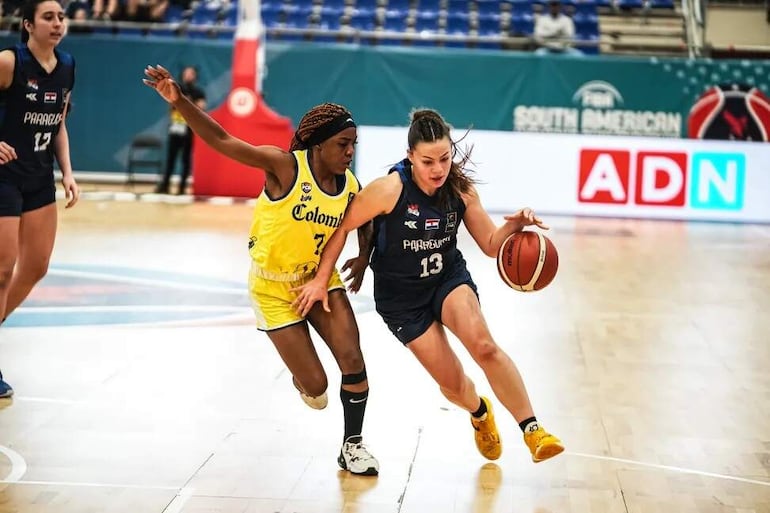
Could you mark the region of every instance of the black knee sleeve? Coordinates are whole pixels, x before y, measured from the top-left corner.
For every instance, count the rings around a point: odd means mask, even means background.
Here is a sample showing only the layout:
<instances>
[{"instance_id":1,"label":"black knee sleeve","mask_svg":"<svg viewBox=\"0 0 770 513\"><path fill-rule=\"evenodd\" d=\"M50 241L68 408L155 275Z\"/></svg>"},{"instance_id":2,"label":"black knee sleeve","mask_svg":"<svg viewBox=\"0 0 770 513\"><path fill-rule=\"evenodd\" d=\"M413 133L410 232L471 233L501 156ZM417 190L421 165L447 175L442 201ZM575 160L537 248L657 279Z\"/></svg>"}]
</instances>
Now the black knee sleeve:
<instances>
[{"instance_id":1,"label":"black knee sleeve","mask_svg":"<svg viewBox=\"0 0 770 513\"><path fill-rule=\"evenodd\" d=\"M354 385L362 382L367 379L366 367L361 372L354 374L343 374L341 383L344 385Z\"/></svg>"}]
</instances>

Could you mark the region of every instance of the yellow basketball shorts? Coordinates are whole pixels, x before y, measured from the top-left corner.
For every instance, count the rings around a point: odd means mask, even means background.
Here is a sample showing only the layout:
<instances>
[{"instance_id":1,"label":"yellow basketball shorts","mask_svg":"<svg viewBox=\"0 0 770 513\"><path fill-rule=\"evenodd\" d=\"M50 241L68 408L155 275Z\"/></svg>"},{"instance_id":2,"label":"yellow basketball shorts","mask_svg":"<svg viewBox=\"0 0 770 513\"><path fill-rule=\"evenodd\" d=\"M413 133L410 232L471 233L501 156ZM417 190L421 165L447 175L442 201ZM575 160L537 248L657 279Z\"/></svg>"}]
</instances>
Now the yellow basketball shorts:
<instances>
[{"instance_id":1,"label":"yellow basketball shorts","mask_svg":"<svg viewBox=\"0 0 770 513\"><path fill-rule=\"evenodd\" d=\"M312 275L298 280L288 281L281 281L265 278L256 266L252 265L249 275L249 289L252 305L256 318L257 329L264 331L271 331L305 321L292 306L292 302L296 299L297 293L290 290L306 283L312 279ZM328 290L346 289L339 274L335 269L329 281Z\"/></svg>"}]
</instances>

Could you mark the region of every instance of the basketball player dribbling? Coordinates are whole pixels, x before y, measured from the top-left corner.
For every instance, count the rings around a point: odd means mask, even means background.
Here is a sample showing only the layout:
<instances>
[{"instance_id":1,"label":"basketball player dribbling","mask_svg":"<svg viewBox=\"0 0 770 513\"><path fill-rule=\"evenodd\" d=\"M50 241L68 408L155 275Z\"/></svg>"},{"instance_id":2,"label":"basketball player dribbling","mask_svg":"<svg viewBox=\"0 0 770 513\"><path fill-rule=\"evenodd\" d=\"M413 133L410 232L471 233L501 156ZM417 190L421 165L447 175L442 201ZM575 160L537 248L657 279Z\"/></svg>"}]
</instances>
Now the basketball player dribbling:
<instances>
[{"instance_id":1,"label":"basketball player dribbling","mask_svg":"<svg viewBox=\"0 0 770 513\"><path fill-rule=\"evenodd\" d=\"M166 68L147 66L144 83L153 89L182 115L191 129L216 151L246 165L264 170L266 181L263 193L258 197L250 236L249 251L252 258L249 287L259 330L265 331L292 375L294 385L307 405L318 410L327 406L327 376L311 339L308 324L312 325L331 350L342 374L340 394L344 418L344 434L338 462L341 468L360 475L378 475L379 464L363 444L361 435L369 388L363 356L360 348L358 327L342 281L336 269L329 273L326 283L328 298L335 308L331 313L319 307L310 309L300 316L292 306L293 288L310 280L314 275L324 245L338 226L351 198L360 191L360 185L348 167L353 159L357 133L356 126L349 111L340 105L327 103L314 107L302 117L288 152L274 146L254 146L234 137L181 93ZM346 278L352 291L359 290L366 266L366 253L361 257L347 261L341 270L351 270ZM369 236L363 236L361 245L368 247Z\"/></svg>"},{"instance_id":2,"label":"basketball player dribbling","mask_svg":"<svg viewBox=\"0 0 770 513\"><path fill-rule=\"evenodd\" d=\"M300 288L295 305L301 313L309 311L319 300L327 311L335 307L328 302L326 283L342 250L348 233L374 219L374 250L371 257L371 266L374 272L374 295L377 310L392 332L415 356L436 382L447 399L470 413L477 448L484 457L494 460L501 456L502 445L489 399L478 395L474 384L464 372L460 361L448 343L445 327L455 334L484 372L496 396L517 421L535 463L560 454L564 448L560 440L546 431L537 421L523 381L513 361L493 340L481 311L476 288L456 243L458 226L464 221L469 232L486 255L495 257L503 241L511 234L531 225L547 229L529 207L505 218L506 223L497 228L482 206L472 180L465 172L468 154L458 162L452 162L457 149L450 137L450 129L439 113L431 110L419 110L413 113L409 129L407 158L395 166L387 176L374 180L354 198L340 226L325 247L316 277Z\"/></svg>"}]
</instances>

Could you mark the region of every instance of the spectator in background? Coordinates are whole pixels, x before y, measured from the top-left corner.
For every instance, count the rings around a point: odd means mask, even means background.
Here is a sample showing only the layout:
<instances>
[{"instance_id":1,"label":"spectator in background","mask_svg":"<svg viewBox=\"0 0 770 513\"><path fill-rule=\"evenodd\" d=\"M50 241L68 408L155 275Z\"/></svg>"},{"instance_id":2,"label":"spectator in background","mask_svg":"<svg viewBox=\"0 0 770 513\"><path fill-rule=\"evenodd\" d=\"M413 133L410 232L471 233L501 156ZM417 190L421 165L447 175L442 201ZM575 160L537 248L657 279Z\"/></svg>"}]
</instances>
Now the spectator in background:
<instances>
[{"instance_id":1,"label":"spectator in background","mask_svg":"<svg viewBox=\"0 0 770 513\"><path fill-rule=\"evenodd\" d=\"M118 19L120 5L118 0L93 0L92 10L93 18L96 19L109 20Z\"/></svg>"},{"instance_id":2,"label":"spectator in background","mask_svg":"<svg viewBox=\"0 0 770 513\"><path fill-rule=\"evenodd\" d=\"M583 55L580 51L571 46L575 35L575 28L573 20L568 16L562 13L560 0L550 0L548 6L549 13L538 15L535 22L534 35L535 41L539 47L534 53L539 54L560 53L564 54Z\"/></svg>"},{"instance_id":3,"label":"spectator in background","mask_svg":"<svg viewBox=\"0 0 770 513\"><path fill-rule=\"evenodd\" d=\"M69 3L66 8L66 15L72 22L67 24L67 30L71 33L93 33L93 28L89 25L87 25L87 21L90 17L90 6L88 3L78 0L76 0Z\"/></svg>"},{"instance_id":4,"label":"spectator in background","mask_svg":"<svg viewBox=\"0 0 770 513\"><path fill-rule=\"evenodd\" d=\"M127 0L125 6L126 21L143 22L149 23L152 22L164 22L165 14L169 4L169 0Z\"/></svg>"},{"instance_id":5,"label":"spectator in background","mask_svg":"<svg viewBox=\"0 0 770 513\"><path fill-rule=\"evenodd\" d=\"M170 113L170 119L167 144L167 162L163 178L156 188L157 193L168 194L170 182L179 152L181 151L181 160L182 168L178 194L184 194L190 170L193 135L184 118L177 110L172 107ZM187 66L182 71L179 87L183 95L187 96L198 108L205 111L206 105L205 93L197 84L197 69L192 66Z\"/></svg>"},{"instance_id":6,"label":"spectator in background","mask_svg":"<svg viewBox=\"0 0 770 513\"><path fill-rule=\"evenodd\" d=\"M9 29L13 31L21 31L18 21L11 25L6 18L21 17L21 8L23 4L23 0L0 0L0 28L7 30Z\"/></svg>"}]
</instances>

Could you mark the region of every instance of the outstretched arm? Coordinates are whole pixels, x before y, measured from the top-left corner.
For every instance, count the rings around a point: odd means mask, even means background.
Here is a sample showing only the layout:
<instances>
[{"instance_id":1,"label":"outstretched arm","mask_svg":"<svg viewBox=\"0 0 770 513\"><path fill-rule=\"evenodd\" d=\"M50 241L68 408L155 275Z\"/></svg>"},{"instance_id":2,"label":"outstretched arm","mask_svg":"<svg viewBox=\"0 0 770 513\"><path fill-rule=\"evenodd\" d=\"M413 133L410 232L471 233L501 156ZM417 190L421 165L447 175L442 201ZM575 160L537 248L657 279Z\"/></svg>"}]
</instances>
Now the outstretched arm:
<instances>
[{"instance_id":1,"label":"outstretched arm","mask_svg":"<svg viewBox=\"0 0 770 513\"><path fill-rule=\"evenodd\" d=\"M530 208L524 208L511 215L504 216L505 223L499 227L495 225L490 216L482 206L477 192L475 188L463 196L466 207L464 222L469 232L486 256L496 257L500 247L506 238L513 233L520 231L526 226L534 225L544 229L548 229Z\"/></svg>"},{"instance_id":2,"label":"outstretched arm","mask_svg":"<svg viewBox=\"0 0 770 513\"><path fill-rule=\"evenodd\" d=\"M145 70L146 77L143 81L146 85L156 90L160 96L174 107L184 118L192 130L214 149L222 154L248 166L262 168L267 172L278 175L281 182L286 182L281 178L290 178L293 174L294 165L292 156L280 148L273 146L254 146L234 137L224 130L222 126L181 93L179 87L166 69L159 65L155 67L149 65Z\"/></svg>"}]
</instances>

